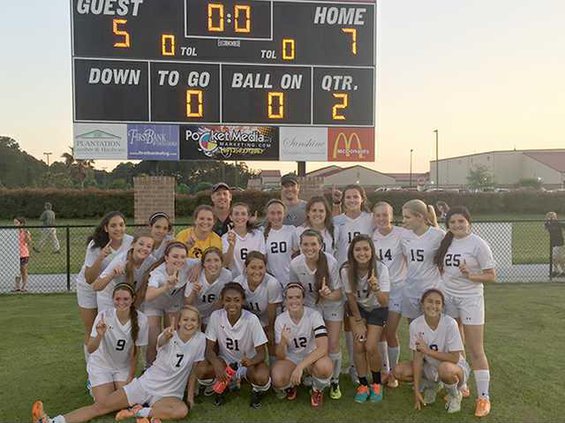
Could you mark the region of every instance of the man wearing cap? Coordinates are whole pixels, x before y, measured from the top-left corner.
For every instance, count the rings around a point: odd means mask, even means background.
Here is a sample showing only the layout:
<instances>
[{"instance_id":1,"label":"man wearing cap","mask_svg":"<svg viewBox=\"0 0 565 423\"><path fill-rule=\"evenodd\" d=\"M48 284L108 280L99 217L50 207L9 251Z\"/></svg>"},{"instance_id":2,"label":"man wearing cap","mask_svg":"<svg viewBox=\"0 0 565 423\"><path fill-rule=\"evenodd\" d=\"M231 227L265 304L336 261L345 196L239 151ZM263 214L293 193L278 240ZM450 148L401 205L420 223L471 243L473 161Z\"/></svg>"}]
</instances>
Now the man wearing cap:
<instances>
[{"instance_id":1,"label":"man wearing cap","mask_svg":"<svg viewBox=\"0 0 565 423\"><path fill-rule=\"evenodd\" d=\"M281 198L287 209L287 213L283 222L286 225L301 226L305 221L306 217L306 201L299 199L299 192L300 188L299 181L296 175L292 174L286 174L281 179Z\"/></svg>"},{"instance_id":2,"label":"man wearing cap","mask_svg":"<svg viewBox=\"0 0 565 423\"><path fill-rule=\"evenodd\" d=\"M230 210L232 198L231 192L229 186L223 182L219 182L212 186L211 199L213 206L214 215L216 220L213 229L213 231L221 237L221 236L229 231L232 222L230 218Z\"/></svg>"}]
</instances>

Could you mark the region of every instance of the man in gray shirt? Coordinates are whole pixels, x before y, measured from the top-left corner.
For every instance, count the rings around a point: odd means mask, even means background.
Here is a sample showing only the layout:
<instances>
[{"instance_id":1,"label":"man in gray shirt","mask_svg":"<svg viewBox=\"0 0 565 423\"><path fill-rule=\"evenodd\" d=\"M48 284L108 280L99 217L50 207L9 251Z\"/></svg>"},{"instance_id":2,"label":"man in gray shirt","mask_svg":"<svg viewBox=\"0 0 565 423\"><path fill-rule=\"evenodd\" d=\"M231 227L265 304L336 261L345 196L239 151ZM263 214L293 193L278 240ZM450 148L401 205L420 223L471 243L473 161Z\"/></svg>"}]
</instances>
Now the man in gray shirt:
<instances>
[{"instance_id":1,"label":"man in gray shirt","mask_svg":"<svg viewBox=\"0 0 565 423\"><path fill-rule=\"evenodd\" d=\"M286 174L281 179L281 198L287 209L287 213L282 224L288 225L299 226L305 222L306 216L306 201L299 199L299 195L300 187L298 177L293 174Z\"/></svg>"},{"instance_id":2,"label":"man in gray shirt","mask_svg":"<svg viewBox=\"0 0 565 423\"><path fill-rule=\"evenodd\" d=\"M41 221L44 227L42 230L42 235L37 245L33 247L34 251L39 253L47 241L50 240L53 248L53 253L60 253L60 246L59 241L57 237L55 223L55 214L52 208L52 204L47 201L44 205L44 210L40 216L39 220Z\"/></svg>"}]
</instances>

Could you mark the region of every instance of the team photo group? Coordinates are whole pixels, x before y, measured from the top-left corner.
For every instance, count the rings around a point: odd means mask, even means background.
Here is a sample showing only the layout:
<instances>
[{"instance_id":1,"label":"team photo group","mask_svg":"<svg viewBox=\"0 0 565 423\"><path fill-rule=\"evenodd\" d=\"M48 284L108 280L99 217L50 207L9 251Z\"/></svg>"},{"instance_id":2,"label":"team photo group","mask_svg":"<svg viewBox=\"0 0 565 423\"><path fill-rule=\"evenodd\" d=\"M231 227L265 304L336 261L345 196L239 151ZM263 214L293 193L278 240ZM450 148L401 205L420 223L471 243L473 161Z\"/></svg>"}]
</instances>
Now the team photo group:
<instances>
[{"instance_id":1,"label":"team photo group","mask_svg":"<svg viewBox=\"0 0 565 423\"><path fill-rule=\"evenodd\" d=\"M126 219L119 210L105 215L86 242L86 256L76 282L78 307L84 331L84 355L92 404L76 410L54 410L38 399L32 406L33 423L77 423L115 412L115 419L145 423L186 418L198 395L197 407L222 406L244 384L251 385L250 406L258 410L267 394L287 402L306 401L314 408L323 407L324 401L377 404L402 383L412 384L414 409L441 402L447 413L460 412L463 399L475 402L475 417L488 416L491 406L489 396L490 370L483 343L485 316L483 284L497 279L492 251L485 241L473 233L468 209L456 206L438 210L444 229L439 226L434 207L419 200L409 200L397 212L403 222L395 226L393 206L383 201L369 206L363 187L354 184L333 192L329 202L323 195L300 201L299 179L291 173L281 178L281 199L271 199L262 211L252 210L248 204L233 201L229 185L221 182L211 187L212 206L200 205L194 210L192 226L174 233L170 215L155 211L145 228L138 228L132 237L126 233ZM340 378L349 377L356 388L353 396L342 394ZM399 325L409 323L409 340L399 336ZM399 361L401 344L406 350L410 361ZM473 376L477 392L469 392L468 380Z\"/></svg>"}]
</instances>

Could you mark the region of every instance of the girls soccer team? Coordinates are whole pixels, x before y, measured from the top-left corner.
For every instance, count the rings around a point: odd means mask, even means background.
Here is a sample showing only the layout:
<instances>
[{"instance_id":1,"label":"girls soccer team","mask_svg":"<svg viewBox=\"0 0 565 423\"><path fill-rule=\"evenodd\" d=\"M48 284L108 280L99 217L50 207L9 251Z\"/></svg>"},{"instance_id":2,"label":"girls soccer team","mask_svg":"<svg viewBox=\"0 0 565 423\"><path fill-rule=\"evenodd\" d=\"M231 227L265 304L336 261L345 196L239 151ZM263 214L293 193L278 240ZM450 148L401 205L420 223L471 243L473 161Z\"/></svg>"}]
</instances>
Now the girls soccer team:
<instances>
[{"instance_id":1,"label":"girls soccer team","mask_svg":"<svg viewBox=\"0 0 565 423\"><path fill-rule=\"evenodd\" d=\"M315 197L306 205L306 224L296 228L282 224L286 207L279 199L267 203L265 228L259 231L249 222L250 207L240 202L231 207L232 228L221 237L222 251L214 244L193 256L193 246L208 233L207 207L196 213L196 229L183 242L171 241L169 216L159 212L150 217L149 229L132 238L126 234L123 214L114 211L105 216L89 241L85 262L77 281L79 307L85 331L85 352L95 404L49 420L39 400L32 405L34 422L79 422L123 408L115 419L134 417L143 422L184 417L192 405L197 380L205 394L215 393L217 406L224 402L226 393L245 379L252 385L251 406L257 409L271 385L279 398L295 400L300 383L312 385L310 402L313 407L322 406L325 387L332 399L342 398L339 379L342 363L340 336L343 327L354 381L358 384L354 398L357 403L382 401L383 386L398 387L398 380L414 382L415 408L435 402L437 392L445 387L448 413L459 412L470 370L465 359L465 338L477 387L476 416L486 416L490 412L488 363L483 346L484 312L483 283L496 280L493 257L488 243L470 232L470 215L464 207L453 207L446 215L447 233L438 228L434 210L419 200L408 201L402 208L403 227L392 226L393 210L387 202L377 203L371 213L367 210L365 191L354 184L343 192L343 213L333 217L324 197ZM400 347L397 330L402 315L410 322L411 361L399 363ZM134 378L139 347L146 347L146 371L138 378ZM186 404L182 401L186 387Z\"/></svg>"}]
</instances>

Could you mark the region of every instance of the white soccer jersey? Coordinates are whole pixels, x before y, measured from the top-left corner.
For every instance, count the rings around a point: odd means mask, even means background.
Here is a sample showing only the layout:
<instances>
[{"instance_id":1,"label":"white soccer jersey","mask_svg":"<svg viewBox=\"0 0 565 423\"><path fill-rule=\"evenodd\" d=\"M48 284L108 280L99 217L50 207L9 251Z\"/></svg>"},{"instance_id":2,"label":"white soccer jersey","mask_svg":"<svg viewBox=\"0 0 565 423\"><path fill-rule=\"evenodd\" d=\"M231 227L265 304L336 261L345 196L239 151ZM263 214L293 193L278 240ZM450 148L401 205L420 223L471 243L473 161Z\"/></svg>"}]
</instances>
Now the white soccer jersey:
<instances>
[{"instance_id":1,"label":"white soccer jersey","mask_svg":"<svg viewBox=\"0 0 565 423\"><path fill-rule=\"evenodd\" d=\"M338 235L338 228L334 226L334 233L333 238L329 231L325 228L321 231L317 230L322 236L323 240L323 244L322 249L323 251L332 255L335 257L335 250L336 242ZM300 235L307 229L313 229L309 227L304 225L296 228L295 233L296 238L297 248L299 248L300 242Z\"/></svg>"},{"instance_id":2,"label":"white soccer jersey","mask_svg":"<svg viewBox=\"0 0 565 423\"><path fill-rule=\"evenodd\" d=\"M466 263L471 273L479 273L483 270L488 269L494 269L495 263L492 252L488 244L481 238L475 234L471 234L461 239L453 238L452 242L447 251L443 260L444 265L441 288L447 294L453 296L464 297L483 296L483 284L471 281L463 276L459 269L460 264Z\"/></svg>"},{"instance_id":3,"label":"white soccer jersey","mask_svg":"<svg viewBox=\"0 0 565 423\"><path fill-rule=\"evenodd\" d=\"M156 398L174 397L182 400L187 384L188 378L194 364L205 359L206 337L202 332L198 331L186 343L181 340L176 331L172 338L164 345L158 348L156 360L138 379L146 391Z\"/></svg>"},{"instance_id":4,"label":"white soccer jersey","mask_svg":"<svg viewBox=\"0 0 565 423\"><path fill-rule=\"evenodd\" d=\"M153 250L151 254L156 262L157 261L164 257L165 250L168 244L175 239L173 235L167 234L164 238L159 247Z\"/></svg>"},{"instance_id":5,"label":"white soccer jersey","mask_svg":"<svg viewBox=\"0 0 565 423\"><path fill-rule=\"evenodd\" d=\"M252 230L243 237L239 236L236 232L236 238L234 250L234 256L229 268L232 272L233 277L237 277L238 275L242 274L245 267L245 260L249 252L254 251L258 251L265 254L265 241L263 233L258 230ZM228 233L222 235L223 254L225 254L228 250L229 246L228 239Z\"/></svg>"},{"instance_id":6,"label":"white soccer jersey","mask_svg":"<svg viewBox=\"0 0 565 423\"><path fill-rule=\"evenodd\" d=\"M404 288L404 294L406 298L419 299L425 290L439 286L441 277L438 269L433 260L436 252L445 234L444 230L434 227L430 227L423 235L419 236L410 231L406 231L406 237L402 239L402 248L407 261L407 273Z\"/></svg>"},{"instance_id":7,"label":"white soccer jersey","mask_svg":"<svg viewBox=\"0 0 565 423\"><path fill-rule=\"evenodd\" d=\"M302 360L316 348L315 339L322 336L327 336L327 330L321 314L316 310L309 307L304 307L304 314L299 322L295 323L290 316L288 310L278 316L275 322L275 343L280 345L282 331L285 326L290 329L289 342L287 346L287 355L292 355L297 356Z\"/></svg>"},{"instance_id":8,"label":"white soccer jersey","mask_svg":"<svg viewBox=\"0 0 565 423\"><path fill-rule=\"evenodd\" d=\"M184 292L184 288L188 281L188 277L193 267L200 263L200 259L187 259L185 264L179 271L178 281L175 287L166 292L163 293L158 297L150 301L146 301L145 305L150 308L165 309L176 299L182 298ZM166 270L166 263L163 263L151 271L149 275L148 287L159 288L166 285L169 275Z\"/></svg>"},{"instance_id":9,"label":"white soccer jersey","mask_svg":"<svg viewBox=\"0 0 565 423\"><path fill-rule=\"evenodd\" d=\"M97 301L99 310L104 310L102 309L113 307L112 295L114 287L118 284L126 281L125 273L112 279L104 289L97 292ZM134 285L138 290L142 283L144 274L151 266L156 261L150 254L141 264L139 267L134 267L133 272L133 277ZM101 274L99 277L102 278L112 274L117 267L121 267L125 269L128 251L125 251L115 257Z\"/></svg>"},{"instance_id":10,"label":"white soccer jersey","mask_svg":"<svg viewBox=\"0 0 565 423\"><path fill-rule=\"evenodd\" d=\"M410 340L409 348L414 351L416 350L416 341L421 335L430 349L441 352L464 351L463 344L457 323L454 319L449 316L442 314L437 328L434 330L429 327L425 319L424 315L418 317L411 322L409 326ZM424 356L425 361L437 369L441 362L428 356Z\"/></svg>"},{"instance_id":11,"label":"white soccer jersey","mask_svg":"<svg viewBox=\"0 0 565 423\"><path fill-rule=\"evenodd\" d=\"M204 270L201 271L198 280L202 290L196 295L193 303L196 308L200 311L203 323L208 324L210 316L213 311L213 306L220 298L221 291L225 285L233 280L231 271L223 267L217 279L208 284ZM185 290L185 297L189 297L191 295L194 285L191 283L187 283Z\"/></svg>"},{"instance_id":12,"label":"white soccer jersey","mask_svg":"<svg viewBox=\"0 0 565 423\"><path fill-rule=\"evenodd\" d=\"M361 234L372 236L374 226L372 213L362 212L357 218L353 219L344 214L339 215L334 217L334 224L338 231L338 236L336 244L336 252L335 256L339 264L341 265L347 261L347 252L350 244L354 237Z\"/></svg>"},{"instance_id":13,"label":"white soccer jersey","mask_svg":"<svg viewBox=\"0 0 565 423\"><path fill-rule=\"evenodd\" d=\"M87 267L93 266L100 254L101 248L97 247L93 248L94 243L91 239L87 247L84 263L79 273L76 277L76 283L85 286L92 288L91 285L86 282L85 273ZM128 251L131 245L133 238L131 235L125 234L122 241L121 245L118 250L111 249L111 253L103 259L100 269L102 273L115 257L120 254Z\"/></svg>"},{"instance_id":14,"label":"white soccer jersey","mask_svg":"<svg viewBox=\"0 0 565 423\"><path fill-rule=\"evenodd\" d=\"M402 246L402 239L410 236L410 231L401 227L393 226L391 231L388 235L383 235L376 229L373 233L372 237L375 247L377 258L383 262L388 267L391 286L396 288L402 285L405 281L407 269L406 258L403 253Z\"/></svg>"},{"instance_id":15,"label":"white soccer jersey","mask_svg":"<svg viewBox=\"0 0 565 423\"><path fill-rule=\"evenodd\" d=\"M290 266L289 282L300 282L304 288L305 292L304 304L309 307L316 307L316 300L318 297L318 293L315 289L315 277L316 269L310 270L307 265L305 256L301 254L293 259ZM328 253L324 253L328 263L329 275L329 279L326 282L331 291L343 288L339 276L339 269L336 259ZM328 304L344 304L344 298L337 301L327 301L321 298L320 299L320 303Z\"/></svg>"},{"instance_id":16,"label":"white soccer jersey","mask_svg":"<svg viewBox=\"0 0 565 423\"><path fill-rule=\"evenodd\" d=\"M267 260L267 271L274 276L283 287L288 283L288 278L289 268L293 250L298 250L295 234L295 226L284 225L280 230L271 229L265 242L266 246L265 245Z\"/></svg>"},{"instance_id":17,"label":"white soccer jersey","mask_svg":"<svg viewBox=\"0 0 565 423\"><path fill-rule=\"evenodd\" d=\"M219 350L218 356L224 360L227 364L234 363L240 363L243 357L253 358L256 354L256 348L267 343L267 338L260 322L257 316L247 310L243 309L240 317L233 327L228 319L227 313L225 309L221 309L213 312L210 318L206 331L206 338L214 342L217 342Z\"/></svg>"},{"instance_id":18,"label":"white soccer jersey","mask_svg":"<svg viewBox=\"0 0 565 423\"><path fill-rule=\"evenodd\" d=\"M282 289L280 284L273 276L266 274L263 280L255 290L251 291L246 275L241 275L234 279L234 282L238 283L245 289L245 304L248 310L258 316L263 327L268 326L268 305L282 303L283 299L282 294Z\"/></svg>"},{"instance_id":19,"label":"white soccer jersey","mask_svg":"<svg viewBox=\"0 0 565 423\"><path fill-rule=\"evenodd\" d=\"M377 308L384 307L378 301L375 293L374 293L369 285L367 275L357 279L357 285L355 293L357 303L367 311L370 311ZM376 265L377 273L377 280L381 291L386 293L390 292L391 285L390 281L388 268L381 262L377 261ZM342 267L340 274L342 283L347 294L353 293L349 280L347 267Z\"/></svg>"},{"instance_id":20,"label":"white soccer jersey","mask_svg":"<svg viewBox=\"0 0 565 423\"><path fill-rule=\"evenodd\" d=\"M115 308L111 308L99 312L94 322L90 335L93 338L97 337L96 325L103 319L107 328L98 348L89 357L89 364L102 368L114 370L129 368L131 366L131 362L133 343L131 333L131 319L123 325L118 319ZM144 313L137 311L139 329L136 344L138 346L144 346L148 344L148 319Z\"/></svg>"}]
</instances>

